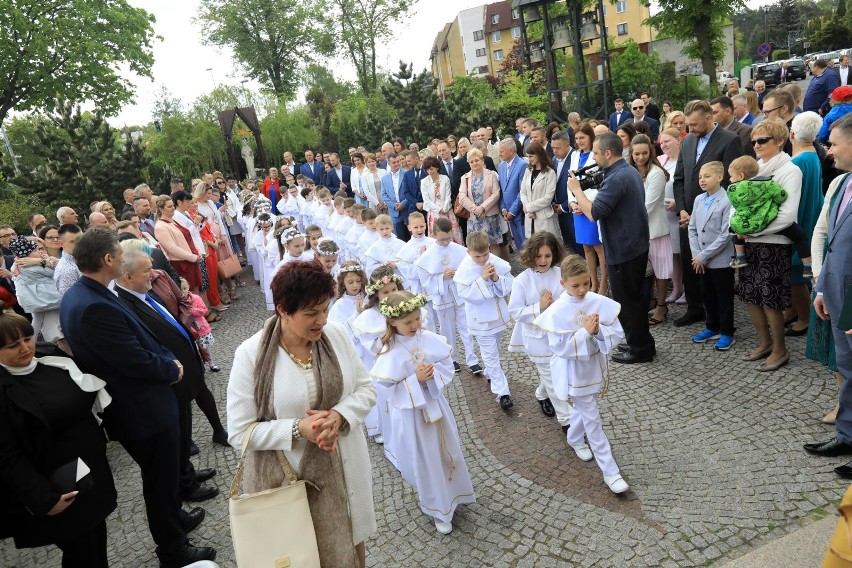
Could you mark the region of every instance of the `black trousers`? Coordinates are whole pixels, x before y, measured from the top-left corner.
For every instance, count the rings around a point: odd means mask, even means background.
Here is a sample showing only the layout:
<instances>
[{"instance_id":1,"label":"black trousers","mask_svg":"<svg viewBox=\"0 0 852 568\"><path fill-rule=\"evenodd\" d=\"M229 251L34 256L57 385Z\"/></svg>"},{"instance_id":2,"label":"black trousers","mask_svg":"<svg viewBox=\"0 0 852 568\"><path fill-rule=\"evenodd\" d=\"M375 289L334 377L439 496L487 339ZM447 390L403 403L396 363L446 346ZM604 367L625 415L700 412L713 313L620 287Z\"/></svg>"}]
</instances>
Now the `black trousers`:
<instances>
[{"instance_id":1,"label":"black trousers","mask_svg":"<svg viewBox=\"0 0 852 568\"><path fill-rule=\"evenodd\" d=\"M72 540L56 543L57 547L63 552L62 561L62 568L108 568L107 547L107 536L106 521L104 520L87 532L76 536Z\"/></svg>"},{"instance_id":2,"label":"black trousers","mask_svg":"<svg viewBox=\"0 0 852 568\"><path fill-rule=\"evenodd\" d=\"M175 425L147 439L123 441L122 445L141 470L143 485L143 497L145 502L149 527L159 555L177 553L188 541L181 523L181 502L178 491L180 463L179 459L180 427Z\"/></svg>"},{"instance_id":3,"label":"black trousers","mask_svg":"<svg viewBox=\"0 0 852 568\"><path fill-rule=\"evenodd\" d=\"M583 246L576 243L576 239L574 227L573 213L566 213L558 214L557 217L560 230L566 252L571 253L575 253L583 256Z\"/></svg>"},{"instance_id":4,"label":"black trousers","mask_svg":"<svg viewBox=\"0 0 852 568\"><path fill-rule=\"evenodd\" d=\"M725 335L733 335L735 330L734 325L734 269L727 267L715 269L705 269L705 273L699 276L705 313L707 329Z\"/></svg>"},{"instance_id":5,"label":"black trousers","mask_svg":"<svg viewBox=\"0 0 852 568\"><path fill-rule=\"evenodd\" d=\"M679 232L681 248L680 256L682 265L682 278L688 307L688 311L694 313L703 311L701 291L700 283L697 275L692 267L692 256L689 242L688 229L682 227Z\"/></svg>"},{"instance_id":6,"label":"black trousers","mask_svg":"<svg viewBox=\"0 0 852 568\"><path fill-rule=\"evenodd\" d=\"M407 227L408 219L406 214L404 220L401 216L398 221L393 222L393 228L396 236L401 240L407 242L410 238L410 234Z\"/></svg>"},{"instance_id":7,"label":"black trousers","mask_svg":"<svg viewBox=\"0 0 852 568\"><path fill-rule=\"evenodd\" d=\"M199 484L196 480L196 475L194 467L190 459L190 451L192 431L192 412L191 401L184 402L178 399L178 405L179 415L178 419L180 431L179 438L179 460L180 466L179 489L179 495L183 496L191 493L198 488Z\"/></svg>"},{"instance_id":8,"label":"black trousers","mask_svg":"<svg viewBox=\"0 0 852 568\"><path fill-rule=\"evenodd\" d=\"M647 310L647 303L643 295L643 286L648 258L648 251L623 263L617 264L607 264L608 272L613 299L621 304L619 319L625 332L625 337L631 352L639 356L655 353L655 344L654 339L649 330Z\"/></svg>"}]
</instances>

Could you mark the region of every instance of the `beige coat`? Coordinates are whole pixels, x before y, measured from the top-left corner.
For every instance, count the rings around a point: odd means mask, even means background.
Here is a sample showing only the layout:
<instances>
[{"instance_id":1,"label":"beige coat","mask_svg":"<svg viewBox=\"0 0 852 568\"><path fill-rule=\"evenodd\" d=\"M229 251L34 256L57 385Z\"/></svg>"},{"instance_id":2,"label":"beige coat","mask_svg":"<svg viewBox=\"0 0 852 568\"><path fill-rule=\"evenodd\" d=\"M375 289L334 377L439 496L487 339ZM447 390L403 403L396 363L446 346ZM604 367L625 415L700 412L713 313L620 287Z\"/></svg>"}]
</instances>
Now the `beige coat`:
<instances>
[{"instance_id":1,"label":"beige coat","mask_svg":"<svg viewBox=\"0 0 852 568\"><path fill-rule=\"evenodd\" d=\"M466 173L461 179L461 183L459 191L459 198L462 206L466 209L471 212L471 218L489 217L500 213L499 205L500 193L499 179L497 173L491 170L484 169L484 201L478 205L474 202L471 185L471 180L472 172ZM480 204L484 209L484 213L480 216L475 214L474 211Z\"/></svg>"},{"instance_id":2,"label":"beige coat","mask_svg":"<svg viewBox=\"0 0 852 568\"><path fill-rule=\"evenodd\" d=\"M556 215L553 210L552 205L556 188L556 174L554 168L549 168L539 174L534 183L531 186L531 171L528 167L521 182L520 197L523 206L525 221L525 231L528 238L533 232L548 231L558 238L561 234L558 224ZM529 213L534 213L536 217L534 220L528 217Z\"/></svg>"},{"instance_id":3,"label":"beige coat","mask_svg":"<svg viewBox=\"0 0 852 568\"><path fill-rule=\"evenodd\" d=\"M183 234L174 224L163 220L158 220L155 225L155 236L165 254L169 260L186 261L192 263L197 262L199 257L191 251Z\"/></svg>"}]
</instances>

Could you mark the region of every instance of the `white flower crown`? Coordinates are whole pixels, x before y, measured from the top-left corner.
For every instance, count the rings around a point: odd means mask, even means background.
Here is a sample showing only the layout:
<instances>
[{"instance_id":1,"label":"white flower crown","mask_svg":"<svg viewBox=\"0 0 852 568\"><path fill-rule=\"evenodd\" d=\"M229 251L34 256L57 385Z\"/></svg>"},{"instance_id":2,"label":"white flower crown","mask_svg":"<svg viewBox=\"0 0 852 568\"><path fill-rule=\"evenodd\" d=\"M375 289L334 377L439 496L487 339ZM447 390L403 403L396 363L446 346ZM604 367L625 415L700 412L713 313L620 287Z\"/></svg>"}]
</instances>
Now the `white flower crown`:
<instances>
[{"instance_id":1,"label":"white flower crown","mask_svg":"<svg viewBox=\"0 0 852 568\"><path fill-rule=\"evenodd\" d=\"M396 306L390 306L386 300L381 301L379 305L379 310L386 318L397 319L403 317L424 306L427 302L426 295L418 294L413 297L400 303Z\"/></svg>"}]
</instances>

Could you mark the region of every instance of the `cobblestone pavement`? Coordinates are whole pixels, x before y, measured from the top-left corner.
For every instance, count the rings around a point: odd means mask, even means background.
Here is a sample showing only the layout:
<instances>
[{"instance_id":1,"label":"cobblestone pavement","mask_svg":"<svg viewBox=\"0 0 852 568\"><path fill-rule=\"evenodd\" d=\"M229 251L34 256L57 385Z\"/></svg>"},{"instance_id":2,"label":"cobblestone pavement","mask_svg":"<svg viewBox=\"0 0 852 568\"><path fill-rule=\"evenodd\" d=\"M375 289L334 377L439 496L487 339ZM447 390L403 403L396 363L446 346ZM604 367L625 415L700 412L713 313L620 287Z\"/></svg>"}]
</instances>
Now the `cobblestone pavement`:
<instances>
[{"instance_id":1,"label":"cobblestone pavement","mask_svg":"<svg viewBox=\"0 0 852 568\"><path fill-rule=\"evenodd\" d=\"M832 509L848 485L831 471L845 460L807 457L800 444L832 437L833 429L818 420L833 404L836 389L831 373L803 357L805 338L788 338L792 362L775 373L758 373L754 363L741 362L741 355L755 345L744 307L737 305L738 344L727 354L688 341L698 327L675 329L670 322L683 313L683 307L673 307L665 323L653 328L659 355L653 364L611 367L609 395L601 404L605 432L631 491L621 497L610 494L595 463L580 462L568 448L556 422L541 415L533 394L537 379L533 366L521 355L504 351L504 362L516 405L508 415L500 410L483 379L463 371L446 392L455 413L478 501L458 508L451 535L438 536L430 519L420 512L415 493L384 457L380 447L370 442L378 532L367 544L368 566L550 567L555 566L717 566L768 540L779 537ZM119 507L108 521L111 567L157 567L143 507L138 469L119 445L110 443L109 452L119 493ZM209 425L196 408L194 437L202 451L194 460L198 467L217 467L220 496L204 503L207 519L192 536L194 542L216 546L220 566L234 566L225 497L237 462L235 451L212 445ZM257 286L240 289L242 299L214 327L216 355L223 372L206 376L224 416L226 385L234 349L259 328L267 315ZM0 550L0 567L60 566L54 548L18 551L6 540Z\"/></svg>"}]
</instances>

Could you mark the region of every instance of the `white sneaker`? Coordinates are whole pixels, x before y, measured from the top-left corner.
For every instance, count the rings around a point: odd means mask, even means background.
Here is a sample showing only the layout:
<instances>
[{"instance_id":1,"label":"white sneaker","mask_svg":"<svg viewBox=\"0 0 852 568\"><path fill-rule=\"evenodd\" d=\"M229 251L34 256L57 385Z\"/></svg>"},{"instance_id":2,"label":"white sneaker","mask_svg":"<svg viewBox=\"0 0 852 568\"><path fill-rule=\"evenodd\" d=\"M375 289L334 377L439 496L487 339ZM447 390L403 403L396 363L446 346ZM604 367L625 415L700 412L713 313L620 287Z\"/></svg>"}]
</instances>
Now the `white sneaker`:
<instances>
[{"instance_id":1,"label":"white sneaker","mask_svg":"<svg viewBox=\"0 0 852 568\"><path fill-rule=\"evenodd\" d=\"M586 462L592 460L594 456L589 446L585 444L579 446L571 446L577 455L579 459Z\"/></svg>"},{"instance_id":2,"label":"white sneaker","mask_svg":"<svg viewBox=\"0 0 852 568\"><path fill-rule=\"evenodd\" d=\"M613 493L618 494L626 492L629 488L628 484L624 481L620 474L616 474L609 476L604 476L604 480L605 482Z\"/></svg>"},{"instance_id":3,"label":"white sneaker","mask_svg":"<svg viewBox=\"0 0 852 568\"><path fill-rule=\"evenodd\" d=\"M438 532L445 535L451 533L453 529L452 523L448 522L442 522L436 519L435 520L435 526Z\"/></svg>"},{"instance_id":4,"label":"white sneaker","mask_svg":"<svg viewBox=\"0 0 852 568\"><path fill-rule=\"evenodd\" d=\"M382 444L384 443L384 440L382 435L378 435L373 438L373 440L374 442L381 445Z\"/></svg>"}]
</instances>

